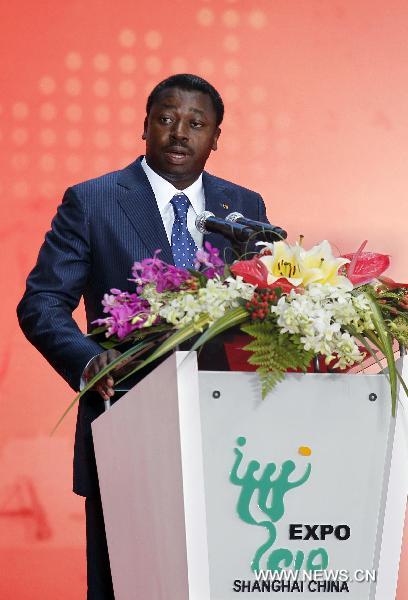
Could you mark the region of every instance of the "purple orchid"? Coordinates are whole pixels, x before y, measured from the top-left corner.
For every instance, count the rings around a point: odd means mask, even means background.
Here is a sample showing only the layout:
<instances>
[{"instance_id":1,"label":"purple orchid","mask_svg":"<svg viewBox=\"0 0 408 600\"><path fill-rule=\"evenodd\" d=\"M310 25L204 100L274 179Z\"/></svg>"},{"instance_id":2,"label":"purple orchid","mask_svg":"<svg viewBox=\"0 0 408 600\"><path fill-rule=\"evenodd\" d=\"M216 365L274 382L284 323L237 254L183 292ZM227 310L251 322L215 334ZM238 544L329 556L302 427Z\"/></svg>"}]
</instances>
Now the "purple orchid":
<instances>
[{"instance_id":1,"label":"purple orchid","mask_svg":"<svg viewBox=\"0 0 408 600\"><path fill-rule=\"evenodd\" d=\"M219 256L219 250L211 245L209 242L205 242L204 247L206 249L199 249L196 254L195 267L196 270L202 270L208 278L213 278L217 275L223 275L224 271L225 265L221 258Z\"/></svg>"},{"instance_id":2,"label":"purple orchid","mask_svg":"<svg viewBox=\"0 0 408 600\"><path fill-rule=\"evenodd\" d=\"M110 290L111 294L105 294L102 303L104 307L104 312L111 315L103 319L98 319L92 322L100 326L103 325L107 328L106 335L109 337L116 334L119 339L123 339L133 331L142 328L147 320L151 315L150 305L147 300L140 297L136 294L131 294L114 288ZM137 321L133 322L136 317Z\"/></svg>"},{"instance_id":3,"label":"purple orchid","mask_svg":"<svg viewBox=\"0 0 408 600\"><path fill-rule=\"evenodd\" d=\"M155 283L157 292L161 293L165 291L178 291L184 282L191 277L190 273L185 269L168 264L157 258L160 250L155 251L153 258L144 259L139 262L135 262L132 268L132 274L134 278L129 281L134 281L137 285L137 292L141 293L145 285L149 283Z\"/></svg>"},{"instance_id":4,"label":"purple orchid","mask_svg":"<svg viewBox=\"0 0 408 600\"><path fill-rule=\"evenodd\" d=\"M151 307L148 301L141 297L144 287L148 284L154 284L158 293L180 291L184 283L191 279L191 286L198 285L191 273L186 269L167 264L157 257L161 250L156 250L153 257L134 263L132 269L133 278L129 280L136 283L136 294L114 288L104 295L102 302L104 312L110 316L92 322L97 325L106 327L106 337L116 335L119 339L123 339L134 331L142 328L149 319L149 325L154 325L161 321L159 316L152 321ZM207 241L202 249L196 252L195 270L201 269L208 278L213 278L217 275L222 275L224 271L224 263L219 256L219 250L213 247Z\"/></svg>"}]
</instances>

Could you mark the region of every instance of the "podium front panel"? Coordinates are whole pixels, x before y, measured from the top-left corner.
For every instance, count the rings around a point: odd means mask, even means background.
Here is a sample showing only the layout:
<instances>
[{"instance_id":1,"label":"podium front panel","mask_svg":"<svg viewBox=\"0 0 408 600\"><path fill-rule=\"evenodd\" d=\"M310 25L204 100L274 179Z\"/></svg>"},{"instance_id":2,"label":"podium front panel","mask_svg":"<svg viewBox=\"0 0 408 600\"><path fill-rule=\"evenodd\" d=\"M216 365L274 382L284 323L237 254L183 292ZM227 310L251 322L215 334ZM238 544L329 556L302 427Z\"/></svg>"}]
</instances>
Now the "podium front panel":
<instances>
[{"instance_id":1,"label":"podium front panel","mask_svg":"<svg viewBox=\"0 0 408 600\"><path fill-rule=\"evenodd\" d=\"M290 374L263 401L257 375L248 373L217 373L201 372L199 376L208 531L211 600L226 600L234 598L253 598L259 587L254 572L262 569L271 582L267 570L282 567L294 571L316 571L314 578L319 578L323 569L333 571L334 582L303 581L303 586L275 580L270 591L279 592L279 598L293 598L300 592L300 598L316 598L316 594L345 592L350 600L365 600L374 597L382 527L395 420L391 416L388 384L384 376L305 375Z\"/></svg>"}]
</instances>

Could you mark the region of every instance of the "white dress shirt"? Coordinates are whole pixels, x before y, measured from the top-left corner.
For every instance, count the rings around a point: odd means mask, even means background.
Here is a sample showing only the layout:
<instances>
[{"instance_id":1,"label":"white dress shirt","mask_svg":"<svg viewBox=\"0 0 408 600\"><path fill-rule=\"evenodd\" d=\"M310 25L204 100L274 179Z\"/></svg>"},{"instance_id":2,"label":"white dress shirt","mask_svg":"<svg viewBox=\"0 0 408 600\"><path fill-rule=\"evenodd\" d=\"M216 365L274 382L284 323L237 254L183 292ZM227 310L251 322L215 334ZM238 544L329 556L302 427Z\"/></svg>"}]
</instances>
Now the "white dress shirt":
<instances>
[{"instance_id":1,"label":"white dress shirt","mask_svg":"<svg viewBox=\"0 0 408 600\"><path fill-rule=\"evenodd\" d=\"M205 210L205 200L204 191L201 174L197 180L187 188L183 190L177 189L169 182L156 173L147 163L145 156L142 160L141 165L148 179L153 191L157 204L170 245L171 241L172 228L174 223L174 212L172 204L170 202L173 197L181 192L189 198L190 204L187 215L187 226L192 237L198 248L201 248L203 244L203 234L198 231L195 226L196 217Z\"/></svg>"}]
</instances>

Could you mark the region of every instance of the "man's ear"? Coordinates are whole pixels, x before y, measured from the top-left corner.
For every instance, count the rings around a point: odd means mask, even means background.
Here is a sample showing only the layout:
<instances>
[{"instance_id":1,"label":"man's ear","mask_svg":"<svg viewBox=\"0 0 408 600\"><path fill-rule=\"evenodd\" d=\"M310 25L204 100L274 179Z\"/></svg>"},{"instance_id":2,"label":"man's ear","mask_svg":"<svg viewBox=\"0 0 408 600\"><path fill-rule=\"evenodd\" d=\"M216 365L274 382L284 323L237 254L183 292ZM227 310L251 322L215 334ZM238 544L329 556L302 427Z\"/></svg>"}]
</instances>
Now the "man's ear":
<instances>
[{"instance_id":1,"label":"man's ear","mask_svg":"<svg viewBox=\"0 0 408 600\"><path fill-rule=\"evenodd\" d=\"M146 115L144 122L144 127L142 136L142 140L145 140L146 138L148 123L148 118Z\"/></svg>"},{"instance_id":2,"label":"man's ear","mask_svg":"<svg viewBox=\"0 0 408 600\"><path fill-rule=\"evenodd\" d=\"M221 130L218 126L217 129L215 133L213 141L212 148L213 151L217 150L217 144L219 137L221 133Z\"/></svg>"}]
</instances>

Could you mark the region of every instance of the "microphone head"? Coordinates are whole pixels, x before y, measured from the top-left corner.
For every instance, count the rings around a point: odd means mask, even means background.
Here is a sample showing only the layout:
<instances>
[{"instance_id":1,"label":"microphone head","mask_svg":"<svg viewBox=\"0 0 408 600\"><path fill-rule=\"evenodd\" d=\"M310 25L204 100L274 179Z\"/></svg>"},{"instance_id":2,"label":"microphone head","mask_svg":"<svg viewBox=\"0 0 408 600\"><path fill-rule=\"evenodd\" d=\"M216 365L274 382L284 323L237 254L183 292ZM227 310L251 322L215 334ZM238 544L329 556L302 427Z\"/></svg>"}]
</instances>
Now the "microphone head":
<instances>
[{"instance_id":1,"label":"microphone head","mask_svg":"<svg viewBox=\"0 0 408 600\"><path fill-rule=\"evenodd\" d=\"M235 223L236 222L240 219L245 217L240 213L238 212L233 212L231 213L225 217L225 220L231 222Z\"/></svg>"},{"instance_id":2,"label":"microphone head","mask_svg":"<svg viewBox=\"0 0 408 600\"><path fill-rule=\"evenodd\" d=\"M211 233L205 228L206 220L210 217L215 217L214 213L213 213L209 211L205 211L196 216L195 225L196 229L201 233L204 234Z\"/></svg>"}]
</instances>

